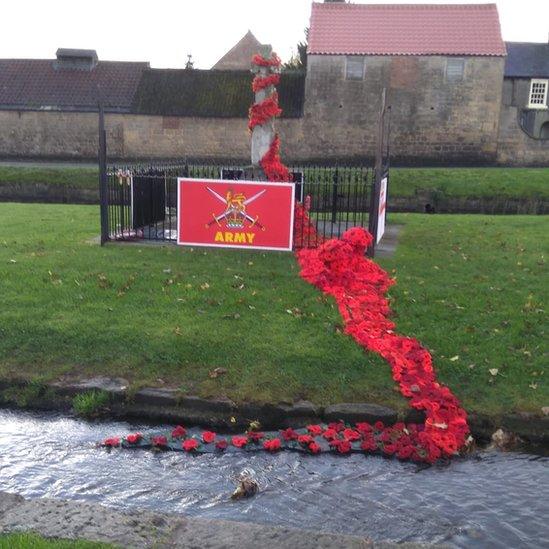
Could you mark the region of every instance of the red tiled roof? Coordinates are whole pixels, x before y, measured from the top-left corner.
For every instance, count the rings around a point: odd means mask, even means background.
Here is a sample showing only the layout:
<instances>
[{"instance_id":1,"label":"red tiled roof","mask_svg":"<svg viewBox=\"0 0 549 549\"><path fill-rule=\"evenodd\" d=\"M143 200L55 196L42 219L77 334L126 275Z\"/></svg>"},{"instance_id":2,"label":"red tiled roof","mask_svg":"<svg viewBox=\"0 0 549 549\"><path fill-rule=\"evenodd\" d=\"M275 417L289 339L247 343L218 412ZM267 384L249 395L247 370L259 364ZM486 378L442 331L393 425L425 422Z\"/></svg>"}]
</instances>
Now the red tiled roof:
<instances>
[{"instance_id":1,"label":"red tiled roof","mask_svg":"<svg viewBox=\"0 0 549 549\"><path fill-rule=\"evenodd\" d=\"M501 34L498 12L495 4L455 4L451 5L413 4L408 5L327 3L313 3L309 35L308 54L384 55L456 55L479 56L506 56L506 49Z\"/></svg>"},{"instance_id":2,"label":"red tiled roof","mask_svg":"<svg viewBox=\"0 0 549 549\"><path fill-rule=\"evenodd\" d=\"M0 107L5 106L24 109L97 110L99 85L105 108L109 110L129 110L143 71L148 67L149 63L100 61L93 70L74 70L63 68L55 68L55 60L4 59L0 59Z\"/></svg>"}]
</instances>

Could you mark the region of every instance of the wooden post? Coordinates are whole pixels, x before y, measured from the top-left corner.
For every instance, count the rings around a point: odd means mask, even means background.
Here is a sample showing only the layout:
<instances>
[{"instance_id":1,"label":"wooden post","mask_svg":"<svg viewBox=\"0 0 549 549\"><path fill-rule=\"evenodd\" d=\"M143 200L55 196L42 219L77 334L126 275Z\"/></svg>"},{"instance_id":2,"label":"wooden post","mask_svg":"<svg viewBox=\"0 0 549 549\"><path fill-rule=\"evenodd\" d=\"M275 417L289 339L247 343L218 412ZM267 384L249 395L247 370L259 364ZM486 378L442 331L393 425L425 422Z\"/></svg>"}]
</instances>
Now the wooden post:
<instances>
[{"instance_id":1,"label":"wooden post","mask_svg":"<svg viewBox=\"0 0 549 549\"><path fill-rule=\"evenodd\" d=\"M374 257L376 244L379 212L379 195L381 186L381 182L383 174L383 160L384 138L385 123L386 103L386 88L383 88L381 96L381 103L380 114L378 122L378 129L376 153L375 164L374 181L372 187L372 193L370 202L369 231L373 237L373 241L367 252L368 257Z\"/></svg>"}]
</instances>

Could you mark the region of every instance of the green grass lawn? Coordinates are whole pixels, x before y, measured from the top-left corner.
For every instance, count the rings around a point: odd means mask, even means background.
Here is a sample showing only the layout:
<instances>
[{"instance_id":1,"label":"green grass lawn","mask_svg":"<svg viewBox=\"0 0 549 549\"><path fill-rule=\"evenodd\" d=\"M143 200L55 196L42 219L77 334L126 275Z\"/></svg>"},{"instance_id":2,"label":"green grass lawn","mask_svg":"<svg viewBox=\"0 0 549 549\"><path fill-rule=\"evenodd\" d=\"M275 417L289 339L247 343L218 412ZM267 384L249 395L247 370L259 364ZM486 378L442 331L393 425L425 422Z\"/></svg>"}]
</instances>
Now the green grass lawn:
<instances>
[{"instance_id":1,"label":"green grass lawn","mask_svg":"<svg viewBox=\"0 0 549 549\"><path fill-rule=\"evenodd\" d=\"M303 398L319 403L370 401L406 409L406 401L396 392L389 368L378 356L364 353L351 339L341 334L341 320L333 302L300 279L292 254L129 245L100 247L89 240L99 233L97 207L81 206L0 204L0 277L3 282L0 315L0 377L13 376L47 380L63 375L86 376L102 374L129 378L135 386L168 383L188 393L210 396L226 395L238 401L292 401ZM405 224L396 256L380 262L397 276L398 284L391 292L399 332L417 337L433 351L440 379L451 387L469 410L497 413L514 410L537 411L549 401L543 369L548 351L543 346L548 321L543 308L547 300L547 240L549 217L390 215L391 221ZM225 368L227 373L212 380L207 373L216 368Z\"/></svg>"},{"instance_id":2,"label":"green grass lawn","mask_svg":"<svg viewBox=\"0 0 549 549\"><path fill-rule=\"evenodd\" d=\"M64 186L90 188L98 188L98 168L86 167L37 167L15 166L0 166L0 184L5 183L31 184L36 183L41 183L59 186Z\"/></svg>"},{"instance_id":3,"label":"green grass lawn","mask_svg":"<svg viewBox=\"0 0 549 549\"><path fill-rule=\"evenodd\" d=\"M518 198L549 198L549 168L391 168L390 195L398 197L414 196L417 191L426 190L434 190L442 196L470 198L493 197Z\"/></svg>"},{"instance_id":4,"label":"green grass lawn","mask_svg":"<svg viewBox=\"0 0 549 549\"><path fill-rule=\"evenodd\" d=\"M399 332L415 336L432 351L439 379L454 390L468 409L493 413L514 410L541 412L541 408L549 403L549 385L545 368L548 363L548 323L549 279L547 265L549 250L549 216L524 216L434 215L401 214L390 216L390 221L405 224L396 256L381 262L384 267L394 272L398 283L390 292Z\"/></svg>"},{"instance_id":5,"label":"green grass lawn","mask_svg":"<svg viewBox=\"0 0 549 549\"><path fill-rule=\"evenodd\" d=\"M50 379L63 374L90 375L105 374L126 377L136 384L170 383L186 392L209 396L226 395L241 401L248 399L283 401L309 397L320 403L337 400L384 399L399 402L384 362L375 355L364 356L354 342L340 333L342 323L335 305L298 277L298 268L292 253L261 253L253 251L186 249L176 247L97 245L88 241L99 232L97 207L75 206L0 204L0 274L3 296L0 312L0 375ZM228 373L212 380L207 374L215 368L225 368Z\"/></svg>"},{"instance_id":6,"label":"green grass lawn","mask_svg":"<svg viewBox=\"0 0 549 549\"><path fill-rule=\"evenodd\" d=\"M405 197L414 196L417 190L435 190L443 197L489 197L493 196L511 198L549 198L549 168L391 168L391 195L395 197ZM98 172L96 168L60 167L56 168L42 167L18 167L0 166L0 183L42 183L65 186L91 188L96 188L98 184Z\"/></svg>"},{"instance_id":7,"label":"green grass lawn","mask_svg":"<svg viewBox=\"0 0 549 549\"><path fill-rule=\"evenodd\" d=\"M76 540L66 540L48 539L38 535L29 533L17 533L15 534L0 535L0 549L114 549L115 546L108 544Z\"/></svg>"}]
</instances>

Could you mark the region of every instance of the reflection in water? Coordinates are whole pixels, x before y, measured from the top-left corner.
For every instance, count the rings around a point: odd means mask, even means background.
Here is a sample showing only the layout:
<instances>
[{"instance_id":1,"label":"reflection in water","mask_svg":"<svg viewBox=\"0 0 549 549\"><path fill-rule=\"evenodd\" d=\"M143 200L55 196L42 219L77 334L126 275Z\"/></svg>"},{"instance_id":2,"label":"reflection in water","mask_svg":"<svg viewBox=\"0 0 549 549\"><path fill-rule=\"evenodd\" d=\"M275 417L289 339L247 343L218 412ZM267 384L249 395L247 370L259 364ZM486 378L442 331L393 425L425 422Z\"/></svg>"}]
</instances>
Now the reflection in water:
<instances>
[{"instance_id":1,"label":"reflection in water","mask_svg":"<svg viewBox=\"0 0 549 549\"><path fill-rule=\"evenodd\" d=\"M17 492L27 497L49 497L91 501L126 509L137 507L204 517L298 527L365 536L375 540L445 542L458 547L549 547L549 459L525 454L488 452L440 466L423 469L414 464L360 455L340 457L330 455L310 456L287 452L274 455L238 453L195 456L177 453L155 453L143 451L107 451L94 445L107 436L139 430L147 433L147 427L118 422L92 424L52 414L42 415L0 410L0 491ZM260 493L251 499L234 502L229 498L243 469L253 472L260 485Z\"/></svg>"}]
</instances>

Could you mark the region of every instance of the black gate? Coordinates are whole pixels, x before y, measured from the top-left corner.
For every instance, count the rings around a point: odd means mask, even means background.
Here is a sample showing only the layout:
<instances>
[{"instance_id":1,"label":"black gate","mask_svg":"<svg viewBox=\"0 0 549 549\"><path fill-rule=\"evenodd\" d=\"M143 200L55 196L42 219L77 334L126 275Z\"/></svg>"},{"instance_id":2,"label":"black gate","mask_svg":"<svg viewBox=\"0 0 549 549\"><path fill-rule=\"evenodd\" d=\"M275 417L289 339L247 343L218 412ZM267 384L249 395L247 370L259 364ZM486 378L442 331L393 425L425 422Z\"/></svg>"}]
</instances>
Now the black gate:
<instances>
[{"instance_id":1,"label":"black gate","mask_svg":"<svg viewBox=\"0 0 549 549\"><path fill-rule=\"evenodd\" d=\"M170 197L166 190L166 181L163 173L159 170L149 170L147 174L143 174L137 173L131 177L132 220L134 229L141 229L162 222L165 217L167 203Z\"/></svg>"}]
</instances>

